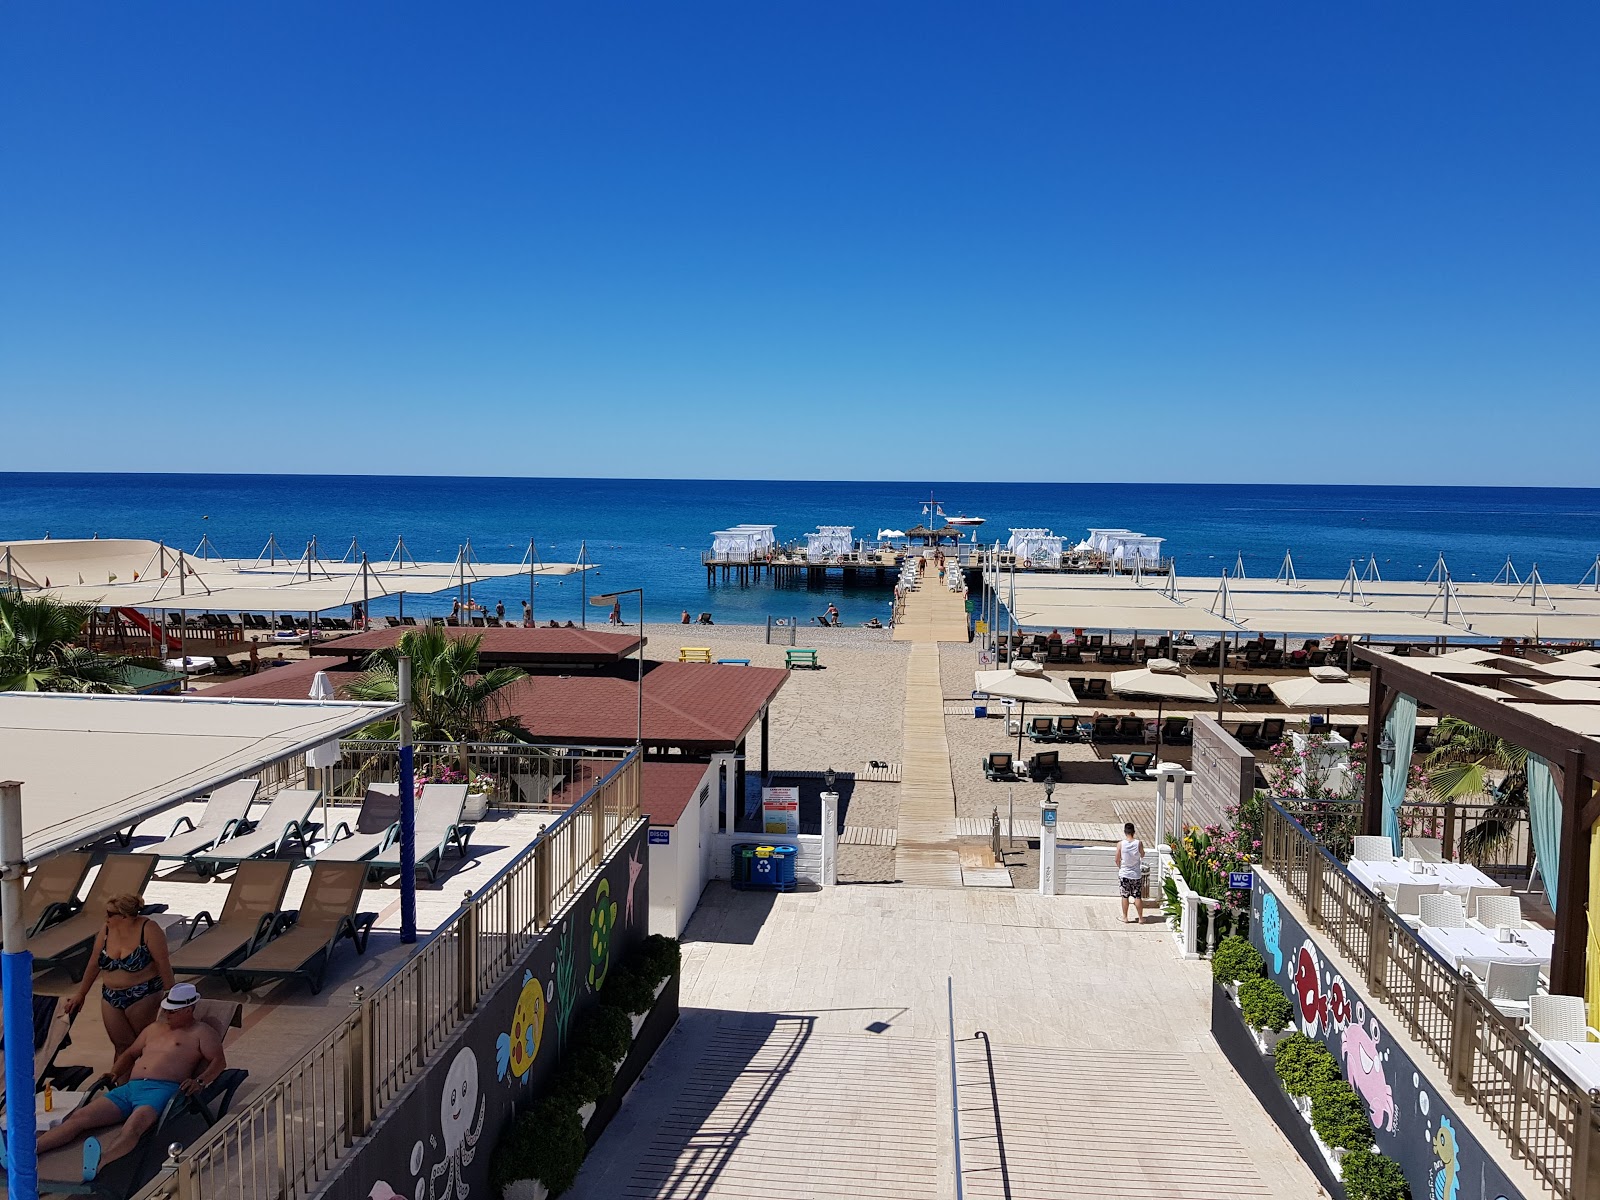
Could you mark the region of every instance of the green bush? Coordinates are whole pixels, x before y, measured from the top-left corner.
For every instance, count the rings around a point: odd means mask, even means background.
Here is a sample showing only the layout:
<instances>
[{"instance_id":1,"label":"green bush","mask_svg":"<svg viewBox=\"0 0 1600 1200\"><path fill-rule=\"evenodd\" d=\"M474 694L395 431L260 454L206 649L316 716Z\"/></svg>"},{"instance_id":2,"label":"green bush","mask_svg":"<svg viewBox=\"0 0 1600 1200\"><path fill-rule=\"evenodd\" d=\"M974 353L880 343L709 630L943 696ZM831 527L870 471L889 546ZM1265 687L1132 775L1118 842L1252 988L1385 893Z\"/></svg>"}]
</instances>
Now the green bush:
<instances>
[{"instance_id":1,"label":"green bush","mask_svg":"<svg viewBox=\"0 0 1600 1200\"><path fill-rule=\"evenodd\" d=\"M583 1126L570 1096L552 1095L538 1102L530 1111L519 1116L497 1146L491 1166L492 1191L497 1196L508 1183L523 1179L539 1179L554 1197L571 1187L582 1165L587 1149Z\"/></svg>"},{"instance_id":2,"label":"green bush","mask_svg":"<svg viewBox=\"0 0 1600 1200\"><path fill-rule=\"evenodd\" d=\"M618 1008L631 1015L642 1015L648 1012L654 1003L655 985L642 973L628 963L612 969L601 994L601 1002Z\"/></svg>"},{"instance_id":3,"label":"green bush","mask_svg":"<svg viewBox=\"0 0 1600 1200\"><path fill-rule=\"evenodd\" d=\"M1292 1004L1289 998L1276 983L1268 979L1258 977L1243 980L1239 986L1239 997L1242 1014L1247 1024L1258 1030L1277 1031L1286 1027L1293 1012Z\"/></svg>"},{"instance_id":4,"label":"green bush","mask_svg":"<svg viewBox=\"0 0 1600 1200\"><path fill-rule=\"evenodd\" d=\"M1388 1157L1367 1148L1348 1152L1341 1162L1342 1176L1348 1200L1410 1200L1411 1195L1408 1183L1398 1163Z\"/></svg>"},{"instance_id":5,"label":"green bush","mask_svg":"<svg viewBox=\"0 0 1600 1200\"><path fill-rule=\"evenodd\" d=\"M1274 1052L1274 1069L1285 1089L1291 1096L1306 1097L1319 1085L1338 1081L1341 1077L1337 1061L1321 1042L1300 1033L1292 1033L1278 1043Z\"/></svg>"},{"instance_id":6,"label":"green bush","mask_svg":"<svg viewBox=\"0 0 1600 1200\"><path fill-rule=\"evenodd\" d=\"M1359 1096L1346 1081L1321 1083L1311 1090L1311 1124L1318 1136L1329 1146L1355 1150L1370 1148L1373 1143L1372 1128L1365 1108Z\"/></svg>"},{"instance_id":7,"label":"green bush","mask_svg":"<svg viewBox=\"0 0 1600 1200\"><path fill-rule=\"evenodd\" d=\"M679 970L680 962L680 946L676 939L657 934L645 938L635 959L636 969L652 990Z\"/></svg>"},{"instance_id":8,"label":"green bush","mask_svg":"<svg viewBox=\"0 0 1600 1200\"><path fill-rule=\"evenodd\" d=\"M615 1078L615 1069L612 1061L600 1050L590 1046L575 1048L561 1064L555 1091L566 1091L583 1103L597 1103L609 1095Z\"/></svg>"},{"instance_id":9,"label":"green bush","mask_svg":"<svg viewBox=\"0 0 1600 1200\"><path fill-rule=\"evenodd\" d=\"M615 1005L603 1003L591 1009L580 1021L574 1037L574 1046L580 1050L591 1048L597 1050L610 1062L615 1063L626 1057L632 1042L632 1026L628 1014Z\"/></svg>"},{"instance_id":10,"label":"green bush","mask_svg":"<svg viewBox=\"0 0 1600 1200\"><path fill-rule=\"evenodd\" d=\"M1224 938L1217 948L1211 961L1214 979L1222 985L1265 975L1265 963L1263 957L1245 938L1236 935Z\"/></svg>"}]
</instances>

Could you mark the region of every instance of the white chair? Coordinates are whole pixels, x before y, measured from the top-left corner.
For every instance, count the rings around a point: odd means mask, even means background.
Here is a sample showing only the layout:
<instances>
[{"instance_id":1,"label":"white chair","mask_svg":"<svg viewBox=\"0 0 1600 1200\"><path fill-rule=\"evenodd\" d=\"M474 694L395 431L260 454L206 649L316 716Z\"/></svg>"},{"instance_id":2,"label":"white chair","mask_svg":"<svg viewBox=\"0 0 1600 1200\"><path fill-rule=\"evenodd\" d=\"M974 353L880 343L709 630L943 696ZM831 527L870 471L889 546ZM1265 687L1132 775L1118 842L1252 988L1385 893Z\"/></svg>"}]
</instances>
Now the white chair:
<instances>
[{"instance_id":1,"label":"white chair","mask_svg":"<svg viewBox=\"0 0 1600 1200\"><path fill-rule=\"evenodd\" d=\"M1466 928L1466 919L1461 897L1451 893L1440 893L1431 895L1423 895L1419 901L1420 925L1436 928Z\"/></svg>"},{"instance_id":2,"label":"white chair","mask_svg":"<svg viewBox=\"0 0 1600 1200\"><path fill-rule=\"evenodd\" d=\"M1407 859L1420 859L1425 862L1436 863L1442 862L1442 843L1440 839L1407 837L1403 839L1403 857Z\"/></svg>"},{"instance_id":3,"label":"white chair","mask_svg":"<svg viewBox=\"0 0 1600 1200\"><path fill-rule=\"evenodd\" d=\"M1518 930L1523 926L1519 899L1511 895L1484 895L1477 898L1474 918L1478 924L1491 930L1504 924ZM1469 904L1473 901L1469 893Z\"/></svg>"},{"instance_id":4,"label":"white chair","mask_svg":"<svg viewBox=\"0 0 1600 1200\"><path fill-rule=\"evenodd\" d=\"M1507 897L1511 895L1511 889L1499 886L1493 887L1469 887L1464 898L1464 906L1469 918L1475 918L1479 901L1486 898Z\"/></svg>"},{"instance_id":5,"label":"white chair","mask_svg":"<svg viewBox=\"0 0 1600 1200\"><path fill-rule=\"evenodd\" d=\"M1425 896L1435 896L1440 894L1440 885L1436 883L1402 883L1396 886L1393 904L1396 912L1403 917L1418 917L1420 913L1420 900Z\"/></svg>"},{"instance_id":6,"label":"white chair","mask_svg":"<svg viewBox=\"0 0 1600 1200\"><path fill-rule=\"evenodd\" d=\"M1486 996L1501 1014L1514 1019L1528 1020L1530 1016L1530 1002L1537 992L1540 968L1537 963L1524 964L1488 960L1487 971L1482 983Z\"/></svg>"},{"instance_id":7,"label":"white chair","mask_svg":"<svg viewBox=\"0 0 1600 1200\"><path fill-rule=\"evenodd\" d=\"M1373 862L1390 860L1394 858L1391 840L1387 837L1367 835L1356 835L1353 839L1352 859Z\"/></svg>"},{"instance_id":8,"label":"white chair","mask_svg":"<svg viewBox=\"0 0 1600 1200\"><path fill-rule=\"evenodd\" d=\"M1600 1041L1600 1030L1587 1026L1586 1002L1583 997L1564 995L1533 995L1530 999L1529 1031L1536 1041L1559 1041L1583 1043L1591 1036Z\"/></svg>"}]
</instances>

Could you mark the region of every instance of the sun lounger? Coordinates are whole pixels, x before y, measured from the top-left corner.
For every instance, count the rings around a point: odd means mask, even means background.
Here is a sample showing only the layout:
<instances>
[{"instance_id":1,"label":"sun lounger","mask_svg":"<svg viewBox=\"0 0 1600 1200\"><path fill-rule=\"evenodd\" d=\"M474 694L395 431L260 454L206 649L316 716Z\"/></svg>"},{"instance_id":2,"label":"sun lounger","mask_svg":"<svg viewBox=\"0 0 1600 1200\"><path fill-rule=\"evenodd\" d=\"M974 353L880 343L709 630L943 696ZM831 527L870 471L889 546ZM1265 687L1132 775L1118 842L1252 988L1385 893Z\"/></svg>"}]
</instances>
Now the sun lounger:
<instances>
[{"instance_id":1,"label":"sun lounger","mask_svg":"<svg viewBox=\"0 0 1600 1200\"><path fill-rule=\"evenodd\" d=\"M81 977L85 962L95 939L105 924L105 905L113 897L125 894L142 894L157 864L157 857L147 854L113 854L106 857L83 903L65 920L50 925L46 912L44 928L28 938L27 948L34 956L34 967L66 966L75 980Z\"/></svg>"},{"instance_id":2,"label":"sun lounger","mask_svg":"<svg viewBox=\"0 0 1600 1200\"><path fill-rule=\"evenodd\" d=\"M29 876L24 894L24 927L31 934L44 925L47 917L52 921L58 921L78 910L77 894L92 862L92 854L86 851L74 851L56 855L41 862Z\"/></svg>"},{"instance_id":3,"label":"sun lounger","mask_svg":"<svg viewBox=\"0 0 1600 1200\"><path fill-rule=\"evenodd\" d=\"M1248 747L1259 746L1260 740L1261 722L1241 722L1234 730L1232 736L1243 745Z\"/></svg>"},{"instance_id":4,"label":"sun lounger","mask_svg":"<svg viewBox=\"0 0 1600 1200\"><path fill-rule=\"evenodd\" d=\"M227 967L253 950L269 936L282 910L283 898L296 863L285 860L259 860L240 863L219 916L214 919L208 911L199 911L191 921L186 939L170 951L173 971L180 975L222 974Z\"/></svg>"},{"instance_id":5,"label":"sun lounger","mask_svg":"<svg viewBox=\"0 0 1600 1200\"><path fill-rule=\"evenodd\" d=\"M314 866L300 909L280 915L274 937L226 973L232 987L246 991L264 982L285 979L301 979L319 993L331 955L338 943L348 937L362 954L376 913L356 911L368 873L365 863L318 862Z\"/></svg>"},{"instance_id":6,"label":"sun lounger","mask_svg":"<svg viewBox=\"0 0 1600 1200\"><path fill-rule=\"evenodd\" d=\"M354 829L343 821L332 831L330 841L316 856L318 862L354 862L373 858L399 838L400 805L397 784L368 786Z\"/></svg>"},{"instance_id":7,"label":"sun lounger","mask_svg":"<svg viewBox=\"0 0 1600 1200\"><path fill-rule=\"evenodd\" d=\"M453 845L464 859L473 828L460 822L468 792L467 784L426 784L417 798L415 832L416 869L427 871L430 881L436 880L445 852ZM370 878L377 880L401 870L399 832L386 848L367 863Z\"/></svg>"},{"instance_id":8,"label":"sun lounger","mask_svg":"<svg viewBox=\"0 0 1600 1200\"><path fill-rule=\"evenodd\" d=\"M983 761L983 768L986 779L993 781L1007 781L1015 778L1014 761L1012 753L1008 752L990 752Z\"/></svg>"},{"instance_id":9,"label":"sun lounger","mask_svg":"<svg viewBox=\"0 0 1600 1200\"><path fill-rule=\"evenodd\" d=\"M1053 742L1057 740L1057 734L1053 719L1049 717L1034 717L1032 721L1028 732L1029 740L1037 742Z\"/></svg>"},{"instance_id":10,"label":"sun lounger","mask_svg":"<svg viewBox=\"0 0 1600 1200\"><path fill-rule=\"evenodd\" d=\"M180 816L174 825L170 837L144 849L160 858L185 859L250 828L247 816L251 804L259 787L259 780L247 779L219 787L213 791L198 825L187 816Z\"/></svg>"},{"instance_id":11,"label":"sun lounger","mask_svg":"<svg viewBox=\"0 0 1600 1200\"><path fill-rule=\"evenodd\" d=\"M1119 719L1117 733L1119 740L1137 742L1142 743L1145 739L1145 719L1135 716L1125 716Z\"/></svg>"},{"instance_id":12,"label":"sun lounger","mask_svg":"<svg viewBox=\"0 0 1600 1200\"><path fill-rule=\"evenodd\" d=\"M1109 742L1116 741L1118 736L1118 720L1114 717L1103 716L1094 718L1091 737L1094 742Z\"/></svg>"},{"instance_id":13,"label":"sun lounger","mask_svg":"<svg viewBox=\"0 0 1600 1200\"><path fill-rule=\"evenodd\" d=\"M1262 721L1260 736L1263 742L1269 745L1274 744L1283 739L1287 721L1283 718L1270 718Z\"/></svg>"},{"instance_id":14,"label":"sun lounger","mask_svg":"<svg viewBox=\"0 0 1600 1200\"><path fill-rule=\"evenodd\" d=\"M310 821L310 814L322 794L314 789L285 789L276 795L252 832L234 837L215 846L210 850L191 856L188 861L204 874L210 874L225 867L257 857L275 855L287 847L297 845L303 848L316 824Z\"/></svg>"},{"instance_id":15,"label":"sun lounger","mask_svg":"<svg viewBox=\"0 0 1600 1200\"><path fill-rule=\"evenodd\" d=\"M1078 741L1078 726L1076 717L1066 716L1061 716L1056 719L1056 740L1062 742Z\"/></svg>"},{"instance_id":16,"label":"sun lounger","mask_svg":"<svg viewBox=\"0 0 1600 1200\"><path fill-rule=\"evenodd\" d=\"M1083 695L1084 700L1102 700L1108 698L1108 681L1105 677L1087 678L1086 690Z\"/></svg>"},{"instance_id":17,"label":"sun lounger","mask_svg":"<svg viewBox=\"0 0 1600 1200\"><path fill-rule=\"evenodd\" d=\"M1153 778L1153 767L1155 755L1150 752L1136 752L1128 755L1113 755L1113 761L1125 779L1131 781L1135 780L1146 781Z\"/></svg>"},{"instance_id":18,"label":"sun lounger","mask_svg":"<svg viewBox=\"0 0 1600 1200\"><path fill-rule=\"evenodd\" d=\"M1160 737L1163 744L1182 744L1191 741L1190 722L1188 718L1179 717L1167 717L1164 722Z\"/></svg>"},{"instance_id":19,"label":"sun lounger","mask_svg":"<svg viewBox=\"0 0 1600 1200\"><path fill-rule=\"evenodd\" d=\"M1028 764L1028 770L1029 778L1034 781L1040 781L1046 779L1058 779L1060 774L1059 751L1040 751L1032 756Z\"/></svg>"}]
</instances>

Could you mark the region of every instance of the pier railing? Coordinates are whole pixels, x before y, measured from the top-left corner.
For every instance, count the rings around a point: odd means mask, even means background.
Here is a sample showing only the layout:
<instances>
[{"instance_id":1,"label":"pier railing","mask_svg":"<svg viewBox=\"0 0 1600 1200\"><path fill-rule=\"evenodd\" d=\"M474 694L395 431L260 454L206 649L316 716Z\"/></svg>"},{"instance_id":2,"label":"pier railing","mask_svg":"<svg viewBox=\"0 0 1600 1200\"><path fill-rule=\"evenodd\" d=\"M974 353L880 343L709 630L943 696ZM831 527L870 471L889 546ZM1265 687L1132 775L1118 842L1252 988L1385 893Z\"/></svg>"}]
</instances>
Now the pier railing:
<instances>
[{"instance_id":1,"label":"pier railing","mask_svg":"<svg viewBox=\"0 0 1600 1200\"><path fill-rule=\"evenodd\" d=\"M609 855L633 833L640 818L640 757L632 750L600 776L579 802L545 828L521 854L478 891L370 992L358 987L350 1011L292 1065L190 1145L174 1154L138 1200L260 1200L309 1196L370 1129L485 996L503 981L514 962L580 892Z\"/></svg>"},{"instance_id":2,"label":"pier railing","mask_svg":"<svg viewBox=\"0 0 1600 1200\"><path fill-rule=\"evenodd\" d=\"M1261 864L1305 911L1309 923L1349 962L1374 999L1384 1000L1421 1047L1447 1075L1452 1092L1477 1109L1548 1188L1562 1200L1595 1200L1600 1191L1600 1112L1594 1098L1550 1065L1523 1030L1503 1016L1470 978L1455 969L1414 933L1385 902L1367 890L1311 832L1277 802L1266 802Z\"/></svg>"}]
</instances>

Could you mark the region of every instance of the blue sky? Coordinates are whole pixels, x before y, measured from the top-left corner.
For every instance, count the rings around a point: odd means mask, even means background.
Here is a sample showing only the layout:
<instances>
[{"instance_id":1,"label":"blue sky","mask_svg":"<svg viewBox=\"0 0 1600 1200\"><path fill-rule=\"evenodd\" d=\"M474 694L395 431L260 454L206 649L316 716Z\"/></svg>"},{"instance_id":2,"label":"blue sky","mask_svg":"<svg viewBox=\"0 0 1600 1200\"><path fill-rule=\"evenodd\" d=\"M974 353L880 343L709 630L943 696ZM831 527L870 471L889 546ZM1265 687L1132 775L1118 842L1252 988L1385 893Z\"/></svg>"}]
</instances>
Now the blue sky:
<instances>
[{"instance_id":1,"label":"blue sky","mask_svg":"<svg viewBox=\"0 0 1600 1200\"><path fill-rule=\"evenodd\" d=\"M1591 484L1600 360L1600 10L1593 5L716 3L116 5L34 1L0 11L0 374L10 466L50 469L238 469L439 474Z\"/></svg>"}]
</instances>

